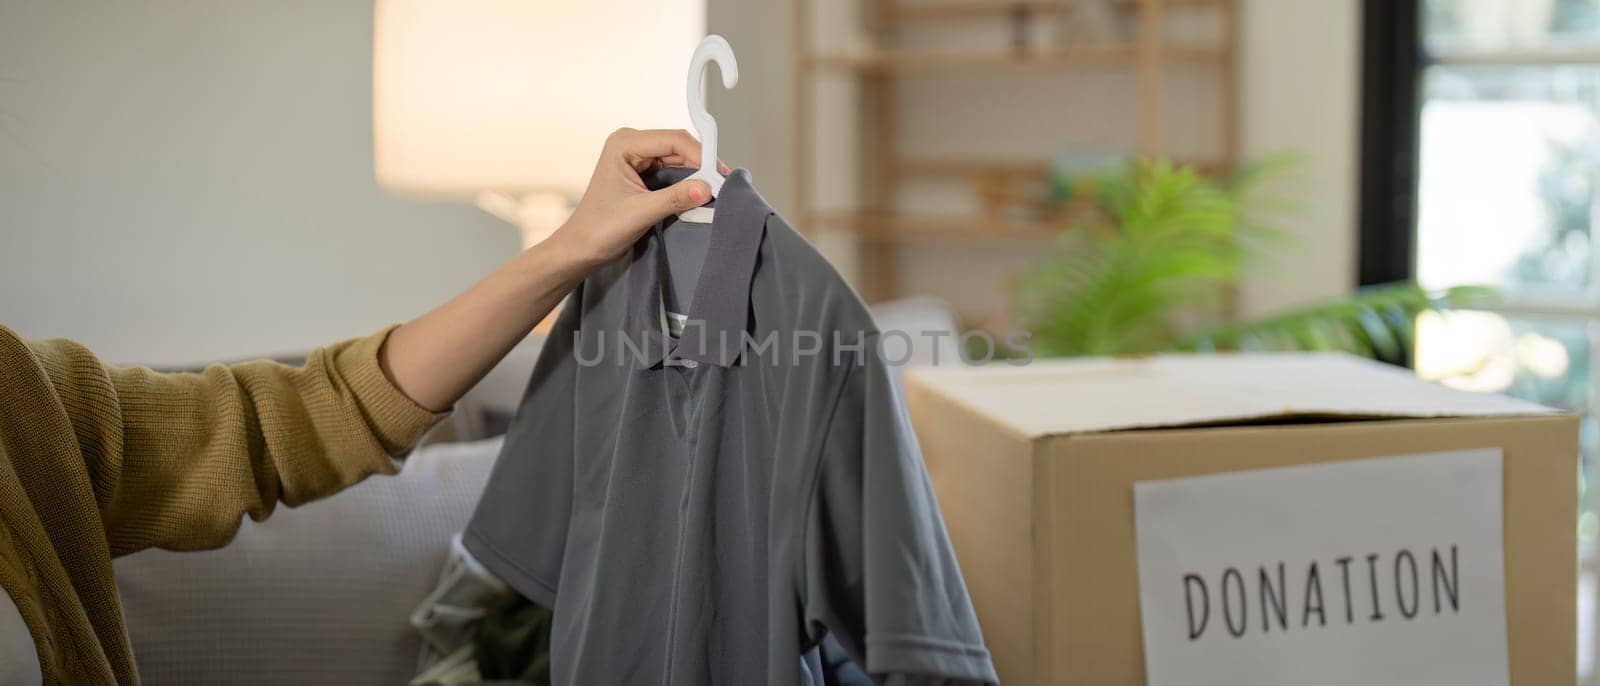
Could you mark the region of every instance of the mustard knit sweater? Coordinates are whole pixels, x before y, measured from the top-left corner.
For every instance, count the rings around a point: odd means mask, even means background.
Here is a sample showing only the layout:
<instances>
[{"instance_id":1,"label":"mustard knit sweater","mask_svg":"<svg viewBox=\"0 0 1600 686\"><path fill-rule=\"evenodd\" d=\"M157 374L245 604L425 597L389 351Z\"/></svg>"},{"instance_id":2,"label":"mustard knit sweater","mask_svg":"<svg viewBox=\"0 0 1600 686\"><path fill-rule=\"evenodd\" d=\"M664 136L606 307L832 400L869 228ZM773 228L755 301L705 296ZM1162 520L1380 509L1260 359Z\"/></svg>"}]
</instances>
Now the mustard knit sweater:
<instances>
[{"instance_id":1,"label":"mustard knit sweater","mask_svg":"<svg viewBox=\"0 0 1600 686\"><path fill-rule=\"evenodd\" d=\"M89 350L69 341L29 341L0 326L0 587L13 598L36 646L45 684L138 684L138 678L112 574L111 558L152 547L189 551L222 546L234 536L245 514L260 521L280 502L293 506L330 495L375 473L393 473L392 456L402 455L440 416L412 403L381 371L376 357L390 330L313 352L302 369L264 361L211 367L197 374L167 374L103 364Z\"/></svg>"}]
</instances>

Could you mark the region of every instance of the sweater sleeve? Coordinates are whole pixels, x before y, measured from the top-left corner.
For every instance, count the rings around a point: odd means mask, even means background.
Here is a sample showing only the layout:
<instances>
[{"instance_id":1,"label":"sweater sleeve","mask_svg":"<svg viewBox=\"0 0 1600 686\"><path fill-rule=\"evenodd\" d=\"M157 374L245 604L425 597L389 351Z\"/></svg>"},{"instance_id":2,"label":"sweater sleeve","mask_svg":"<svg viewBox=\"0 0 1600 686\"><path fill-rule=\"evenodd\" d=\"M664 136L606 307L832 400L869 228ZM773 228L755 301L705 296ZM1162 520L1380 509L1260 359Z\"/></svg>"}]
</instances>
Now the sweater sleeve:
<instances>
[{"instance_id":1,"label":"sweater sleeve","mask_svg":"<svg viewBox=\"0 0 1600 686\"><path fill-rule=\"evenodd\" d=\"M377 356L391 329L317 350L298 368L267 361L211 366L198 373L166 373L105 365L80 344L59 340L28 343L47 374L73 426L114 556L152 547L184 551L220 547L233 538L245 513L258 521L270 515L278 501L294 506L330 495L375 473L394 473L394 458L406 452L440 416L417 405L386 379Z\"/></svg>"}]
</instances>

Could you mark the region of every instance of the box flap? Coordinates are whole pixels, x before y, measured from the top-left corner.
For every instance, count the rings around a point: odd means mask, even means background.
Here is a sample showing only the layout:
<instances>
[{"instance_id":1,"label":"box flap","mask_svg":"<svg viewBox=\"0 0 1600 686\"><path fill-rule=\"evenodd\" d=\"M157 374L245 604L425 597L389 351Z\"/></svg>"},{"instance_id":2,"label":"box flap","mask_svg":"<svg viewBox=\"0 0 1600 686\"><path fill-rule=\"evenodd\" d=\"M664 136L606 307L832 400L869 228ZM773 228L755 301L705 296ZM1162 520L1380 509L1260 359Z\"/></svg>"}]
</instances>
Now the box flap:
<instances>
[{"instance_id":1,"label":"box flap","mask_svg":"<svg viewBox=\"0 0 1600 686\"><path fill-rule=\"evenodd\" d=\"M1529 415L1552 414L1555 410L1502 396L1459 391L1420 379L1406 370L1340 353L1290 353L1274 354L1166 355L1131 359L1088 358L1038 361L1022 366L995 364L979 367L930 367L907 371L912 383L943 395L1025 435L1034 436L1197 425L1266 422L1299 418L1404 418Z\"/></svg>"}]
</instances>

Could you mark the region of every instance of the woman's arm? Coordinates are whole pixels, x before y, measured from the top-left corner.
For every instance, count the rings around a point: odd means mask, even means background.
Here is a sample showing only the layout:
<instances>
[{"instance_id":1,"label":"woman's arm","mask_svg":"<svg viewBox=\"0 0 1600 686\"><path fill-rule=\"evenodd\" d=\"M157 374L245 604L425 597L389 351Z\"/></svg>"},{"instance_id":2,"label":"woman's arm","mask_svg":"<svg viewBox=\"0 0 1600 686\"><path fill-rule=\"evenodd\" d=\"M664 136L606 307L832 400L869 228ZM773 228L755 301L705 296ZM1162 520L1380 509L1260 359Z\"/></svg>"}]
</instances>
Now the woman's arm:
<instances>
[{"instance_id":1,"label":"woman's arm","mask_svg":"<svg viewBox=\"0 0 1600 686\"><path fill-rule=\"evenodd\" d=\"M372 335L312 351L301 368L265 361L210 366L200 373L165 373L105 364L86 348L67 340L21 341L44 375L37 394L42 417L51 418L48 408L59 407L70 429L54 436L53 449L36 449L11 455L26 460L20 470L52 474L61 499L81 514L77 499L91 497L98 517L56 534L103 540L115 556L153 547L187 550L217 547L231 540L244 514L259 520L269 515L280 501L294 506L335 492L375 473L393 473L393 456L403 454L440 415L418 406L384 377L377 358L390 329ZM0 349L17 340L0 328Z\"/></svg>"},{"instance_id":2,"label":"woman's arm","mask_svg":"<svg viewBox=\"0 0 1600 686\"><path fill-rule=\"evenodd\" d=\"M653 192L645 188L639 173L658 166L698 166L700 143L683 131L637 131L623 128L609 138L588 189L570 220L547 240L527 250L458 297L394 331L380 355L384 371L401 390L423 407L441 411L451 406L473 386L573 288L594 268L622 254L650 225L671 214L693 208L709 200L709 190L702 181L688 181Z\"/></svg>"},{"instance_id":3,"label":"woman's arm","mask_svg":"<svg viewBox=\"0 0 1600 686\"><path fill-rule=\"evenodd\" d=\"M657 165L694 166L699 145L684 132L622 130L610 137L588 190L571 219L547 241L528 250L455 299L409 324L314 351L300 368L264 361L212 366L198 374L168 374L104 364L88 350L69 341L21 341L0 327L0 353L21 343L42 371L40 407L60 407L66 414L77 451L39 451L38 460L71 456L65 464L45 465L66 494L91 492L113 556L153 547L196 549L222 546L234 536L242 515L265 519L279 502L295 505L332 494L374 473L393 472L392 456L400 455L594 267L623 253L648 226L671 213L705 203L710 192L699 180L652 192L645 188L638 173Z\"/></svg>"}]
</instances>

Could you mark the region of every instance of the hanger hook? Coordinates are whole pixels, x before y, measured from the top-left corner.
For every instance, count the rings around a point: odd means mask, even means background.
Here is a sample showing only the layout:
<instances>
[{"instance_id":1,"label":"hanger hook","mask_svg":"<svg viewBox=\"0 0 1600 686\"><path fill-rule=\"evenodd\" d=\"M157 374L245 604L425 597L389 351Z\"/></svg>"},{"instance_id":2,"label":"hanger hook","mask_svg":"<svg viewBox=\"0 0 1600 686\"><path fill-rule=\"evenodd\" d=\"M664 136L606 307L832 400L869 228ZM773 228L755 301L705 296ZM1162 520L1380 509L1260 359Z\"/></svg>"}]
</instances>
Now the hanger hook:
<instances>
[{"instance_id":1,"label":"hanger hook","mask_svg":"<svg viewBox=\"0 0 1600 686\"><path fill-rule=\"evenodd\" d=\"M737 85L739 78L737 61L730 44L720 35L712 34L704 38L697 47L692 57L688 76L687 97L690 119L701 140L702 148L701 167L690 177L704 180L710 187L713 197L719 194L725 179L718 170L718 130L716 121L707 110L702 84L710 62L718 65L724 88L731 89Z\"/></svg>"}]
</instances>

